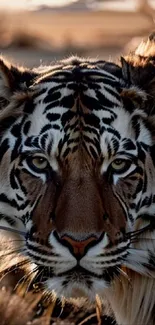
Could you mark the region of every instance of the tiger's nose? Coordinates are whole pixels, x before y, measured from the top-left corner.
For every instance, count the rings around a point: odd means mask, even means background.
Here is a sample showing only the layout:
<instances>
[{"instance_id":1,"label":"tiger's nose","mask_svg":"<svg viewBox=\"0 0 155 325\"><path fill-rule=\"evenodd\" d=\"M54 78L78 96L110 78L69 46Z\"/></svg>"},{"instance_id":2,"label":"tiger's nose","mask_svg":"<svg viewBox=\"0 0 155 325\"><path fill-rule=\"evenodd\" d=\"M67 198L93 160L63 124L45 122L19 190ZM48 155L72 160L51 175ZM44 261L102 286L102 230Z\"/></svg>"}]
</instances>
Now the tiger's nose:
<instances>
[{"instance_id":1,"label":"tiger's nose","mask_svg":"<svg viewBox=\"0 0 155 325\"><path fill-rule=\"evenodd\" d=\"M79 241L73 239L68 236L63 236L61 239L65 245L69 248L76 258L80 258L85 255L86 250L96 242L96 238L92 236L85 240Z\"/></svg>"}]
</instances>

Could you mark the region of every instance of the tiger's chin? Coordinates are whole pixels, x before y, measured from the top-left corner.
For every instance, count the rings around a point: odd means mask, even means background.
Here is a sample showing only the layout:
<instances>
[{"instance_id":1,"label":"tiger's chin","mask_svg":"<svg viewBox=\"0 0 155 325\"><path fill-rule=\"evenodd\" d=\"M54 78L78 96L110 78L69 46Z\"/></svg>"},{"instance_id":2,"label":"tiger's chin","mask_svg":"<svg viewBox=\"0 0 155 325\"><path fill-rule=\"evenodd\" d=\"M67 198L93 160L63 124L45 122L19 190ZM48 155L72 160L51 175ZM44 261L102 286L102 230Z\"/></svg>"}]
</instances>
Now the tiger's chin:
<instances>
[{"instance_id":1,"label":"tiger's chin","mask_svg":"<svg viewBox=\"0 0 155 325\"><path fill-rule=\"evenodd\" d=\"M89 272L89 271L77 266L75 267L64 274L54 275L54 274L46 279L45 284L46 287L50 292L55 291L58 297L63 296L67 298L88 297L90 302L95 300L96 294L101 295L103 295L105 289L109 287L117 272L116 272L115 268L111 268L103 271L103 274L99 276L97 274Z\"/></svg>"},{"instance_id":2,"label":"tiger's chin","mask_svg":"<svg viewBox=\"0 0 155 325\"><path fill-rule=\"evenodd\" d=\"M89 270L77 263L74 267L70 268L66 271L67 270L61 268L49 269L46 273L46 270L43 266L42 274L40 280L45 288L50 292L54 291L57 295L59 297L63 296L67 298L87 297L91 301L95 300L97 294L103 296L105 289L109 288L115 279L117 279L120 275L120 269L118 265L112 266L108 268L101 268L96 267L96 269L90 265ZM36 280L39 280L38 276Z\"/></svg>"},{"instance_id":3,"label":"tiger's chin","mask_svg":"<svg viewBox=\"0 0 155 325\"><path fill-rule=\"evenodd\" d=\"M88 279L79 279L77 276L77 279L71 280L66 277L54 277L46 280L46 284L45 282L46 287L50 292L55 291L58 297L75 298L82 297L89 298L89 302L94 302L97 294L102 296L104 291L108 286L105 280Z\"/></svg>"}]
</instances>

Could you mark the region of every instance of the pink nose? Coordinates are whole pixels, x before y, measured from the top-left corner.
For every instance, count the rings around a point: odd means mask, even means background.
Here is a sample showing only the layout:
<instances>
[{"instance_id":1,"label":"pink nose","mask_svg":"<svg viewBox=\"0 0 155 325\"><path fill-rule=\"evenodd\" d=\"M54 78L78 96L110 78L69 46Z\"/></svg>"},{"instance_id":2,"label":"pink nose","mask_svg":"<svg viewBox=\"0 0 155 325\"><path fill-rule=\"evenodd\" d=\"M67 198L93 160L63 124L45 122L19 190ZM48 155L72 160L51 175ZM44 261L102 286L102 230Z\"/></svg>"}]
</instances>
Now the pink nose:
<instances>
[{"instance_id":1,"label":"pink nose","mask_svg":"<svg viewBox=\"0 0 155 325\"><path fill-rule=\"evenodd\" d=\"M88 238L87 240L79 241L74 240L71 238L67 236L63 236L61 239L67 242L72 249L73 252L75 256L80 256L81 258L84 254L87 246L91 243L96 241L96 238L92 236L93 237Z\"/></svg>"}]
</instances>

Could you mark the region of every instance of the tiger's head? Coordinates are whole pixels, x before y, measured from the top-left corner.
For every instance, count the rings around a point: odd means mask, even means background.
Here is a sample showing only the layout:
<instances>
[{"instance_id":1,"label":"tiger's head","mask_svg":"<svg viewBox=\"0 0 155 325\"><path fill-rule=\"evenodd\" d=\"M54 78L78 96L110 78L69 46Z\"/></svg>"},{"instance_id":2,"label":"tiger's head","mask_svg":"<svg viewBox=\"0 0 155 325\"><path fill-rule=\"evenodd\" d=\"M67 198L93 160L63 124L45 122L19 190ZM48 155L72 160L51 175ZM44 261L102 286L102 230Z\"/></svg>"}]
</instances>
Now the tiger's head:
<instances>
[{"instance_id":1,"label":"tiger's head","mask_svg":"<svg viewBox=\"0 0 155 325\"><path fill-rule=\"evenodd\" d=\"M92 297L103 292L122 273L125 267L147 276L153 276L155 268L153 239L155 226L155 179L154 156L154 122L155 106L154 97L155 69L153 59L137 54L122 60L120 65L102 61L93 61L76 58L62 61L55 65L32 71L20 69L10 65L3 60L0 61L0 165L0 211L1 225L11 227L24 234L25 254L39 270L39 278L50 291L55 290L59 294L71 296L79 289Z\"/></svg>"}]
</instances>

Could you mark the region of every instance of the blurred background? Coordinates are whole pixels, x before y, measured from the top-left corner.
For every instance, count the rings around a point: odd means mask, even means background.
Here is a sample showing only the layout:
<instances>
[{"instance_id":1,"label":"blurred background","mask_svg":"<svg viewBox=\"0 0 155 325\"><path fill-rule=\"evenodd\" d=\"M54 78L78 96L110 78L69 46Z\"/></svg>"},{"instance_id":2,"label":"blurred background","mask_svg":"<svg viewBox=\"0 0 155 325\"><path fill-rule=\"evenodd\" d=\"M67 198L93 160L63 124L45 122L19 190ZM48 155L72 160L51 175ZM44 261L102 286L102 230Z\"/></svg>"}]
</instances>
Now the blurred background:
<instances>
[{"instance_id":1,"label":"blurred background","mask_svg":"<svg viewBox=\"0 0 155 325\"><path fill-rule=\"evenodd\" d=\"M144 38L155 29L155 0L0 0L0 53L14 63L31 67L35 67L41 64L47 64L58 59L66 57L70 55L77 55L96 58L97 59L116 60L121 54L125 54L134 49L140 42Z\"/></svg>"}]
</instances>

